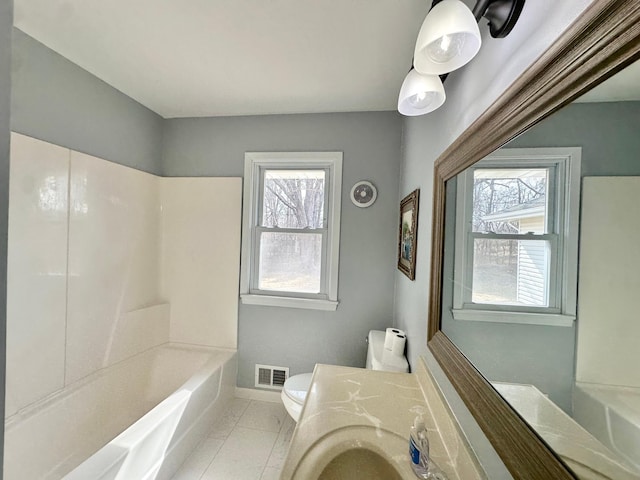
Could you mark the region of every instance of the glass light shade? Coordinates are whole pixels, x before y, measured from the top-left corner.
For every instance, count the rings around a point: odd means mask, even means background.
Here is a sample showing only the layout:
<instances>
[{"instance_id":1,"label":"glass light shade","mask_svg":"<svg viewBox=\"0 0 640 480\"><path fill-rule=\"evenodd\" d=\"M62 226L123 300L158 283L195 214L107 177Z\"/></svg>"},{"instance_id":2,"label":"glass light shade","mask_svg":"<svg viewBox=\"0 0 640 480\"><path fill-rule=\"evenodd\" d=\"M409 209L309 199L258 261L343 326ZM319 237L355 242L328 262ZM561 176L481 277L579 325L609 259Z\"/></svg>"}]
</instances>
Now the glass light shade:
<instances>
[{"instance_id":1,"label":"glass light shade","mask_svg":"<svg viewBox=\"0 0 640 480\"><path fill-rule=\"evenodd\" d=\"M433 111L441 106L444 102L446 97L443 85L439 77L434 75L423 75L412 69L407 75L401 87L398 102L398 111L405 116L416 116L425 114Z\"/></svg>"},{"instance_id":2,"label":"glass light shade","mask_svg":"<svg viewBox=\"0 0 640 480\"><path fill-rule=\"evenodd\" d=\"M419 33L414 52L414 66L417 71L424 74L437 75L448 73L461 67L470 61L479 51L481 44L481 39L478 24L471 10L459 0L443 0L432 8L425 19Z\"/></svg>"}]
</instances>

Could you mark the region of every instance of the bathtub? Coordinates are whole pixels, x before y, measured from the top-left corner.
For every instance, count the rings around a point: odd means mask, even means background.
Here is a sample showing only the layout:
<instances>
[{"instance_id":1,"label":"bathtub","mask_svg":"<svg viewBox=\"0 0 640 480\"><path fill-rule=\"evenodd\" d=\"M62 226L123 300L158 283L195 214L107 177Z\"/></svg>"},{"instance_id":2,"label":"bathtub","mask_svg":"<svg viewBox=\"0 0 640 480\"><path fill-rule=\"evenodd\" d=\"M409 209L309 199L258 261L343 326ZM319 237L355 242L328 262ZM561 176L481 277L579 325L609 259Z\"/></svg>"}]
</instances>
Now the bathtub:
<instances>
[{"instance_id":1,"label":"bathtub","mask_svg":"<svg viewBox=\"0 0 640 480\"><path fill-rule=\"evenodd\" d=\"M574 388L573 395L573 403L574 417L597 438L635 466L640 478L640 388L620 387L577 382Z\"/></svg>"},{"instance_id":2,"label":"bathtub","mask_svg":"<svg viewBox=\"0 0 640 480\"><path fill-rule=\"evenodd\" d=\"M20 411L5 421L4 480L37 480L41 479L96 480L146 480L170 478L228 405L234 394L237 366L236 351L174 344L165 344L97 372Z\"/></svg>"}]
</instances>

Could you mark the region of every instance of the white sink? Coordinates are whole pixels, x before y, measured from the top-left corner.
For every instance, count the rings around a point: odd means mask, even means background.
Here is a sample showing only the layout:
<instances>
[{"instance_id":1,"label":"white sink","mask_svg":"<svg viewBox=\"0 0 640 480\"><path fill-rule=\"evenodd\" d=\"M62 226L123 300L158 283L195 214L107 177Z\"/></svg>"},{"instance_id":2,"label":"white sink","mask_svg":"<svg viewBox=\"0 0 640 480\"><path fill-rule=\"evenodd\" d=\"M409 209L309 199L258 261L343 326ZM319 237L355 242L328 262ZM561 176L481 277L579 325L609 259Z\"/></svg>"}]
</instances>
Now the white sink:
<instances>
[{"instance_id":1,"label":"white sink","mask_svg":"<svg viewBox=\"0 0 640 480\"><path fill-rule=\"evenodd\" d=\"M400 480L412 475L409 458L407 440L393 432L371 426L355 425L340 428L326 434L313 443L300 460L292 478L315 480L351 480L355 478L366 478L370 480Z\"/></svg>"}]
</instances>

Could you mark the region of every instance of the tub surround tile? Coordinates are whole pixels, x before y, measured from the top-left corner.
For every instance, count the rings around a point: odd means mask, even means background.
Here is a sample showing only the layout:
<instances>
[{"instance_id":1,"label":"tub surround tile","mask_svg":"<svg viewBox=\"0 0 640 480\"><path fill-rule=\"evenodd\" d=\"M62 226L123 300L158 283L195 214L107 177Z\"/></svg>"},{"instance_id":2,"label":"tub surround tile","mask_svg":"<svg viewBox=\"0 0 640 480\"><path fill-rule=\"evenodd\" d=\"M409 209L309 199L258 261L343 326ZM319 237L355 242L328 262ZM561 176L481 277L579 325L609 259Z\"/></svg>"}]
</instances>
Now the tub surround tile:
<instances>
[{"instance_id":1,"label":"tub surround tile","mask_svg":"<svg viewBox=\"0 0 640 480\"><path fill-rule=\"evenodd\" d=\"M124 313L116 324L110 351L108 355L108 365L112 365L118 362L151 348L169 342L170 305L165 303L142 308Z\"/></svg>"},{"instance_id":2,"label":"tub surround tile","mask_svg":"<svg viewBox=\"0 0 640 480\"><path fill-rule=\"evenodd\" d=\"M237 323L240 247L241 196L242 179L238 178L160 178L162 210L162 295L171 305L171 341L227 348L237 348Z\"/></svg>"},{"instance_id":3,"label":"tub surround tile","mask_svg":"<svg viewBox=\"0 0 640 480\"><path fill-rule=\"evenodd\" d=\"M5 478L58 478L142 415L138 411L116 415L127 408L127 392L140 399L143 411L158 402L141 391L149 384L158 383L165 387L174 380L173 365L140 381L133 371L123 367L130 358L170 341L172 308L161 294L162 255L161 178L25 136L12 133L9 227L7 322L7 382L5 444ZM229 179L190 179L180 183L189 186L178 198L196 213L191 225L171 224L185 230L179 247L191 248L189 235L198 235L196 246L208 244L209 252L195 249L186 252L192 266L198 262L206 264L206 275L195 267L181 278L190 294L205 299L198 307L209 309L210 303L222 305L213 316L193 315L194 311L176 309L182 331L189 334L181 339L197 345L219 345L236 347L239 254L241 178ZM208 412L206 423L200 418L198 436L175 449L186 453L205 436L208 453L221 445L221 440L205 435L221 412ZM236 361L222 373L222 401L231 401L235 387L238 366ZM69 448L63 436L51 443L51 435L41 433L49 427L51 432L82 431L82 445ZM85 413L71 402L91 380L100 384L83 405L89 407ZM249 405L249 400L234 403L228 436ZM174 454L166 459L158 478L166 478L184 458ZM107 367L123 370L124 385L108 385ZM174 433L181 436L182 420L196 413L189 402ZM50 409L56 399L62 411L43 419L38 412ZM207 226L200 232L193 226L198 222ZM206 214L198 215L200 205L204 205ZM255 431L261 436L280 433ZM269 456L266 452L260 474Z\"/></svg>"},{"instance_id":4,"label":"tub surround tile","mask_svg":"<svg viewBox=\"0 0 640 480\"><path fill-rule=\"evenodd\" d=\"M159 296L158 276L159 238L158 188L156 178L152 175L76 152L72 151L70 172L69 267L68 291L66 384L70 383L94 371L110 364L116 332L125 313L146 305L155 305Z\"/></svg>"},{"instance_id":5,"label":"tub surround tile","mask_svg":"<svg viewBox=\"0 0 640 480\"><path fill-rule=\"evenodd\" d=\"M20 409L61 388L64 383L66 293L68 208L68 184L69 150L15 133L11 137L10 193L7 274L7 326L6 417L13 415Z\"/></svg>"},{"instance_id":6,"label":"tub surround tile","mask_svg":"<svg viewBox=\"0 0 640 480\"><path fill-rule=\"evenodd\" d=\"M200 345L236 348L240 233L241 178L165 179L16 133L12 135L10 194L7 305L7 381L5 418L100 370L170 340L171 331L175 341ZM163 185L170 198L165 204L167 217L163 224L160 192ZM162 296L162 272L173 277L163 284L171 295ZM168 307L167 300L176 301Z\"/></svg>"},{"instance_id":7,"label":"tub surround tile","mask_svg":"<svg viewBox=\"0 0 640 480\"><path fill-rule=\"evenodd\" d=\"M275 403L255 401L251 401L244 413L238 422L238 426L273 432L280 432L286 418L289 418L284 406L280 403Z\"/></svg>"}]
</instances>

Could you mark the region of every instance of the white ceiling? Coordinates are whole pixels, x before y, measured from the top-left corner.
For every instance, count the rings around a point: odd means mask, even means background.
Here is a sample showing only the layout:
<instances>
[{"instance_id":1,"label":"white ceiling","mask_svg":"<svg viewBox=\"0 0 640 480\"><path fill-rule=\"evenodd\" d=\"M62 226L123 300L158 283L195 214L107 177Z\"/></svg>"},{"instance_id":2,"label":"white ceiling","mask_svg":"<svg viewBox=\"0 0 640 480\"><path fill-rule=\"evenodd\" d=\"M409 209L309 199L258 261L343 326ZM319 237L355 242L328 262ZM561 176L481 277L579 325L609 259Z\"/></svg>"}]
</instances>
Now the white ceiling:
<instances>
[{"instance_id":1,"label":"white ceiling","mask_svg":"<svg viewBox=\"0 0 640 480\"><path fill-rule=\"evenodd\" d=\"M417 33L432 0L15 0L15 26L165 118L286 113L396 110L399 87L410 66Z\"/></svg>"}]
</instances>

